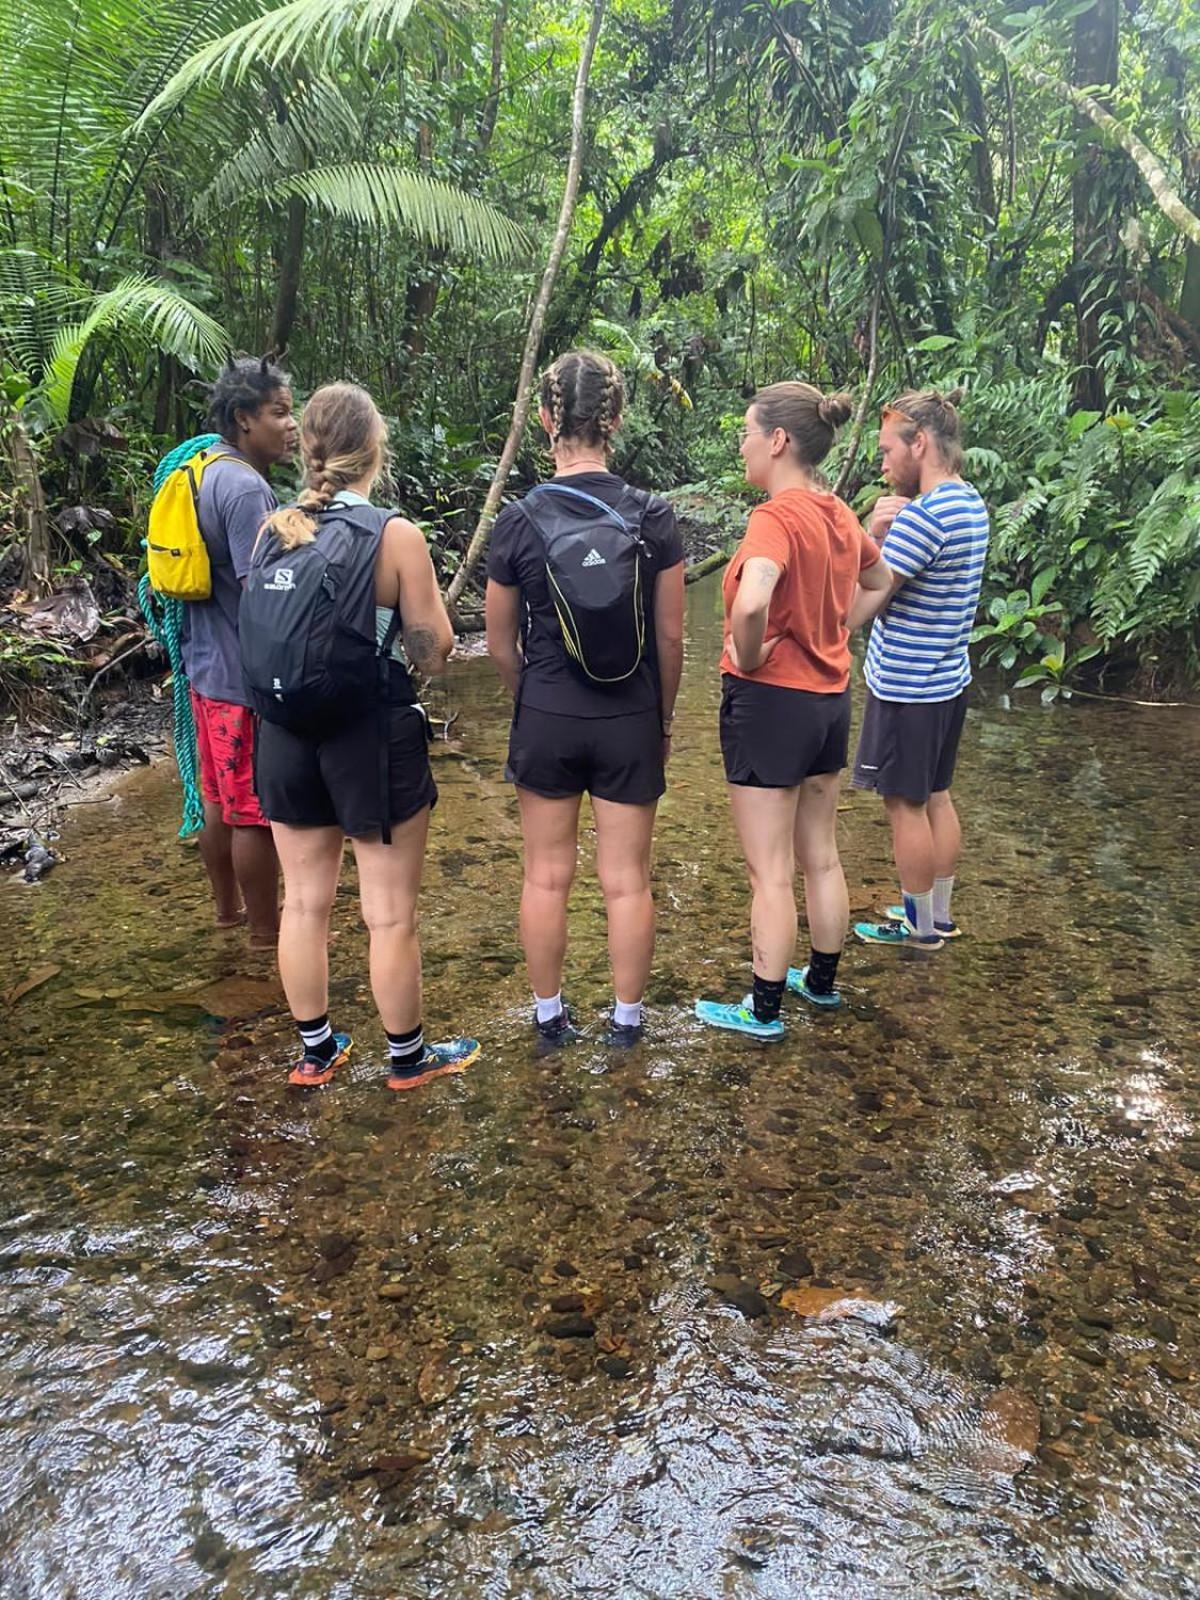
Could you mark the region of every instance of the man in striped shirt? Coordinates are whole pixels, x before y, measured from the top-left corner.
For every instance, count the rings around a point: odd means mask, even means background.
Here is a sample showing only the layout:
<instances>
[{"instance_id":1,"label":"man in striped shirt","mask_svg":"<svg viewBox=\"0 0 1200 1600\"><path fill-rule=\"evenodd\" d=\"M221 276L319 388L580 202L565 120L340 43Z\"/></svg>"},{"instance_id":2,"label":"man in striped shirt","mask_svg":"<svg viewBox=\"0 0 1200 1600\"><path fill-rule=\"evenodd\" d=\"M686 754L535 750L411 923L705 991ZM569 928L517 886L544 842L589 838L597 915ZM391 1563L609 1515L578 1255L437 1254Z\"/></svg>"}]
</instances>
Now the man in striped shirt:
<instances>
[{"instance_id":1,"label":"man in striped shirt","mask_svg":"<svg viewBox=\"0 0 1200 1600\"><path fill-rule=\"evenodd\" d=\"M959 475L963 456L955 394L926 391L906 393L884 408L880 433L883 476L894 492L878 500L869 526L893 574L890 590L859 592L849 618L851 628L875 616L866 656L867 699L852 781L857 788L873 788L884 797L901 885L902 905L890 908L888 921L856 924L855 933L867 942L914 945L931 951L960 931L950 915L950 900L962 837L950 791L971 674L967 648L981 588L989 531L988 513L978 492Z\"/></svg>"}]
</instances>

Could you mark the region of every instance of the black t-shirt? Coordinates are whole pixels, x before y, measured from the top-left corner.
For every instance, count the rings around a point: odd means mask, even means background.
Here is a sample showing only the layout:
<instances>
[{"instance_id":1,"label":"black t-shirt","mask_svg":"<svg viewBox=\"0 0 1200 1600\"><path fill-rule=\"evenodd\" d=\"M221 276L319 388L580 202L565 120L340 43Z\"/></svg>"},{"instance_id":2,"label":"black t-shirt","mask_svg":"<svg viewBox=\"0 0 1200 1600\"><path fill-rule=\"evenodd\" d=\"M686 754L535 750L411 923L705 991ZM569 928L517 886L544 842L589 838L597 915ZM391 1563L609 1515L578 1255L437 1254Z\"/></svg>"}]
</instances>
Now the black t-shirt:
<instances>
[{"instance_id":1,"label":"black t-shirt","mask_svg":"<svg viewBox=\"0 0 1200 1600\"><path fill-rule=\"evenodd\" d=\"M648 581L645 588L646 653L636 673L621 685L606 689L588 683L571 664L549 590L543 542L517 501L501 511L493 528L488 564L488 577L501 585L519 588L526 615L523 630L523 661L520 688L520 704L555 714L584 717L612 717L657 708L660 699L652 600L659 573L683 561L683 547L673 510L663 499L650 495L640 529L645 544ZM554 480L616 506L625 490L623 479L607 471L569 474Z\"/></svg>"}]
</instances>

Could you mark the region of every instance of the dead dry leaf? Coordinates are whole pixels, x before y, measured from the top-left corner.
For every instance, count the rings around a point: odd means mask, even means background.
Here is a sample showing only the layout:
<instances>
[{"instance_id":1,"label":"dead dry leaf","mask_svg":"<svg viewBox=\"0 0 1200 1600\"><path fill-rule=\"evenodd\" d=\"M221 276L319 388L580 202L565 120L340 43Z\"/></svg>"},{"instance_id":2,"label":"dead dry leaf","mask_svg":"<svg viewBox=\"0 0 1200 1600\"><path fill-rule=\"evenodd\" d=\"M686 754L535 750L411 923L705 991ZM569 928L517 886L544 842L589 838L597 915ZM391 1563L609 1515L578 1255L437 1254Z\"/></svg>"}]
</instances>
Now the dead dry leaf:
<instances>
[{"instance_id":1,"label":"dead dry leaf","mask_svg":"<svg viewBox=\"0 0 1200 1600\"><path fill-rule=\"evenodd\" d=\"M54 964L44 964L33 968L25 978L2 995L3 1005L10 1008L26 995L62 972L61 966Z\"/></svg>"},{"instance_id":2,"label":"dead dry leaf","mask_svg":"<svg viewBox=\"0 0 1200 1600\"><path fill-rule=\"evenodd\" d=\"M419 1374L417 1382L417 1391L422 1403L431 1407L442 1403L454 1393L460 1380L450 1363L448 1352L444 1351L428 1361Z\"/></svg>"}]
</instances>

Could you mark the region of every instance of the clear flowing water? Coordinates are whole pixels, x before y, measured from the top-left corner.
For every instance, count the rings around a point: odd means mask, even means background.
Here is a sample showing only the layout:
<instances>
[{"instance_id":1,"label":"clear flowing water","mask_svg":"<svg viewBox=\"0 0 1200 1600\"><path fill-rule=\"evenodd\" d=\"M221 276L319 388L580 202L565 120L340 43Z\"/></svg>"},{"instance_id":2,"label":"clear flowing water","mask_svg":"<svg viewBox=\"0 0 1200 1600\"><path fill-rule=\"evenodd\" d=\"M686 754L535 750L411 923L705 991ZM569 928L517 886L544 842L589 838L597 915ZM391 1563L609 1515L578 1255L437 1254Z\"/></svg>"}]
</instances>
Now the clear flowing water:
<instances>
[{"instance_id":1,"label":"clear flowing water","mask_svg":"<svg viewBox=\"0 0 1200 1600\"><path fill-rule=\"evenodd\" d=\"M981 691L967 728L958 789L968 842L956 911L969 935L931 960L856 945L842 963L847 1006L832 1017L787 1009L787 1041L771 1048L701 1031L689 1014L696 995L735 996L746 982L746 891L728 820L716 740L718 597L708 584L692 591L680 736L655 856L661 930L648 1042L617 1058L598 1043L607 986L603 921L588 849L574 901L568 990L591 1035L548 1061L534 1058L514 923L521 862L514 799L502 779L506 714L485 661L457 664L447 694L460 719L435 757L441 789L423 901L429 1029L478 1033L486 1053L467 1074L402 1098L385 1091L382 1040L370 1009L349 861L333 939L333 1016L359 1040L354 1067L329 1089L298 1098L283 1087L293 1043L268 960L212 930L196 853L173 843L178 792L163 768L133 776L115 799L75 811L61 867L38 888L0 887L8 989L47 964L60 970L3 1011L0 1086L0 1591L7 1600L307 1597L913 1597L1178 1597L1200 1594L1197 1205L1200 1159L1196 957L1199 717L1086 702L1050 711ZM885 829L875 797L848 794L841 822L851 899L860 914L892 896Z\"/></svg>"}]
</instances>

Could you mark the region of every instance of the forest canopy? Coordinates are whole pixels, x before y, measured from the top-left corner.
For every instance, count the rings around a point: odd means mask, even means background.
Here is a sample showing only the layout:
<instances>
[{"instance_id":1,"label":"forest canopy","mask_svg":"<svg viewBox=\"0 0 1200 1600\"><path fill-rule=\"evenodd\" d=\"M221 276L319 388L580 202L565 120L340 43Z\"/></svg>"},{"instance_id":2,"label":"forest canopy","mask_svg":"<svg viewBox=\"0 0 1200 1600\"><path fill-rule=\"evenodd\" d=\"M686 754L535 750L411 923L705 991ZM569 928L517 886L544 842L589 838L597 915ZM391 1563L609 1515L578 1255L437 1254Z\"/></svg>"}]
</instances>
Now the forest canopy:
<instances>
[{"instance_id":1,"label":"forest canopy","mask_svg":"<svg viewBox=\"0 0 1200 1600\"><path fill-rule=\"evenodd\" d=\"M206 383L229 350L284 352L299 396L335 377L365 384L390 420L397 502L426 526L444 582L461 562L509 427L529 317L560 215L577 78L587 76L578 198L536 352L540 360L581 341L609 352L626 371L631 401L615 465L738 533L744 498L734 436L749 394L786 376L851 391L859 407L829 470L860 510L879 492L874 435L881 403L908 386L962 386L968 472L993 512L993 550L978 633L984 656L1050 696L1077 675L1119 671L1151 687L1196 674L1200 579L1200 397L1200 19L1191 0L1075 0L1015 10L948 0L596 0L592 7L509 0L26 0L0 22L0 424L9 474L0 488L0 577L8 589L44 593L87 559L136 575L154 461L203 425ZM505 484L514 492L540 470L539 444L530 426ZM580 74L580 50L597 27L595 55Z\"/></svg>"}]
</instances>

